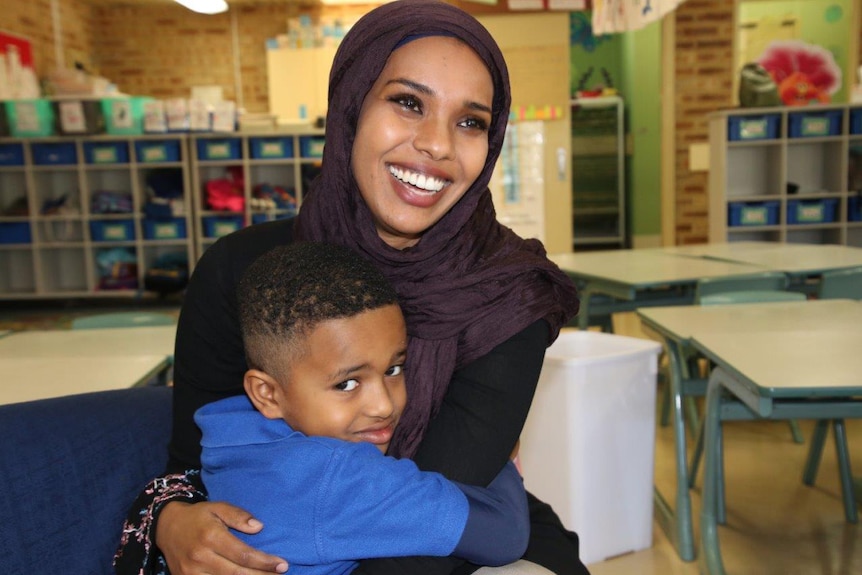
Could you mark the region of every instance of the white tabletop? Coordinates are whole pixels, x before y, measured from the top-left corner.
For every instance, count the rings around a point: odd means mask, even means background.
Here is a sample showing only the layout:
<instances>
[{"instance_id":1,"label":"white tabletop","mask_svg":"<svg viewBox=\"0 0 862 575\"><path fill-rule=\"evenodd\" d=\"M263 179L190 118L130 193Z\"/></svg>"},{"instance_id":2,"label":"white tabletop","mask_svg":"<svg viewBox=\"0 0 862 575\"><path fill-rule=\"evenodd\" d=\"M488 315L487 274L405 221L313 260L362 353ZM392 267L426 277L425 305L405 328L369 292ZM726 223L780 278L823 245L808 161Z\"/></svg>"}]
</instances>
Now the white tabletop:
<instances>
[{"instance_id":1,"label":"white tabletop","mask_svg":"<svg viewBox=\"0 0 862 575\"><path fill-rule=\"evenodd\" d=\"M800 390L805 389L807 397L841 395L862 395L862 354L859 349L862 344L862 324L854 330L830 331L813 331L802 325L795 331L763 331L746 333L718 332L697 334L694 338L693 345L708 357L738 373L755 385L767 395L777 397L788 395L799 396Z\"/></svg>"},{"instance_id":2,"label":"white tabletop","mask_svg":"<svg viewBox=\"0 0 862 575\"><path fill-rule=\"evenodd\" d=\"M732 242L730 243L708 244L662 248L666 253L673 254L706 257L751 264L772 270L798 274L805 273L815 274L830 270L862 266L862 248L831 244L805 244L762 242Z\"/></svg>"},{"instance_id":3,"label":"white tabletop","mask_svg":"<svg viewBox=\"0 0 862 575\"><path fill-rule=\"evenodd\" d=\"M749 274L764 271L762 267L739 263L695 257L684 257L658 249L640 249L638 250L611 250L592 252L551 254L547 256L564 271L583 278L615 282L635 287L644 287L695 282L702 278Z\"/></svg>"},{"instance_id":4,"label":"white tabletop","mask_svg":"<svg viewBox=\"0 0 862 575\"><path fill-rule=\"evenodd\" d=\"M165 357L173 355L176 326L160 326L152 327L37 331L25 331L17 332L0 339L0 358L13 357L96 357L154 355Z\"/></svg>"},{"instance_id":5,"label":"white tabletop","mask_svg":"<svg viewBox=\"0 0 862 575\"><path fill-rule=\"evenodd\" d=\"M637 313L648 327L655 327L678 342L707 333L730 333L734 334L765 331L772 332L804 329L818 332L855 330L860 354L862 354L862 315L862 302L850 300L810 300L804 301L702 306L676 306L645 308L638 309Z\"/></svg>"},{"instance_id":6,"label":"white tabletop","mask_svg":"<svg viewBox=\"0 0 862 575\"><path fill-rule=\"evenodd\" d=\"M0 330L0 338L1 338L12 333L12 331L10 330Z\"/></svg>"},{"instance_id":7,"label":"white tabletop","mask_svg":"<svg viewBox=\"0 0 862 575\"><path fill-rule=\"evenodd\" d=\"M0 405L82 393L127 388L145 382L166 365L166 357L162 355L138 355L95 358L91 357L0 357Z\"/></svg>"}]
</instances>

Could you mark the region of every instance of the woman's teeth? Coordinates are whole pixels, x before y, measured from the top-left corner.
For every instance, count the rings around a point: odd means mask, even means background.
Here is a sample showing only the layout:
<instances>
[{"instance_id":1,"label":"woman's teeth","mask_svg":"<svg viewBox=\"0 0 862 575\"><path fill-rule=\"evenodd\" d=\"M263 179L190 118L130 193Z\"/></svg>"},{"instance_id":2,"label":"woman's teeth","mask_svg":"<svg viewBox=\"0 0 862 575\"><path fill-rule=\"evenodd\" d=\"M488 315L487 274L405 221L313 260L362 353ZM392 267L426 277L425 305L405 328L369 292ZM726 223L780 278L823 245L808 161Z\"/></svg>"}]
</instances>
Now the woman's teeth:
<instances>
[{"instance_id":1,"label":"woman's teeth","mask_svg":"<svg viewBox=\"0 0 862 575\"><path fill-rule=\"evenodd\" d=\"M433 193L439 192L447 184L444 180L391 166L389 168L390 173L397 179L425 191Z\"/></svg>"}]
</instances>

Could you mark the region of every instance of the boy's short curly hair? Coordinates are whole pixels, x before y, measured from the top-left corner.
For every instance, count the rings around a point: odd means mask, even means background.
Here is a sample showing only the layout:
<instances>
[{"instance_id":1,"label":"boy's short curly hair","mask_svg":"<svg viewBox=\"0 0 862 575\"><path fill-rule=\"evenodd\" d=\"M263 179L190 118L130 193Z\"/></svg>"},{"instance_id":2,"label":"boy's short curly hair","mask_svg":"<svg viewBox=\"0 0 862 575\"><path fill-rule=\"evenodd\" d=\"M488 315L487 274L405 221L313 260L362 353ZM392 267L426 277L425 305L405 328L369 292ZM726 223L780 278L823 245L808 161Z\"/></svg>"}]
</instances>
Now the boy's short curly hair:
<instances>
[{"instance_id":1,"label":"boy's short curly hair","mask_svg":"<svg viewBox=\"0 0 862 575\"><path fill-rule=\"evenodd\" d=\"M348 317L398 303L397 294L386 278L369 262L347 248L338 245L312 242L298 242L272 249L254 261L242 275L237 292L242 335L249 368L259 369L280 380L280 370L291 360L284 355L301 353L308 333L323 321Z\"/></svg>"}]
</instances>

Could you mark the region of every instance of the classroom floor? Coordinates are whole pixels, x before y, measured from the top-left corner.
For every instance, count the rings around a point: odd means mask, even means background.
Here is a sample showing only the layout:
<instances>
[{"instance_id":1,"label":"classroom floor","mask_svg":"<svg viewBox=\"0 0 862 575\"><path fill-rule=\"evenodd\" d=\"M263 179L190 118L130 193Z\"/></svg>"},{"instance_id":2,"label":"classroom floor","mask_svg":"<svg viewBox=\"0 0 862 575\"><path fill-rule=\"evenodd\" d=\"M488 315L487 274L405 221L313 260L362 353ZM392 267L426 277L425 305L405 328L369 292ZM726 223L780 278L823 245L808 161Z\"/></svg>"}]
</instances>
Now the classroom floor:
<instances>
[{"instance_id":1,"label":"classroom floor","mask_svg":"<svg viewBox=\"0 0 862 575\"><path fill-rule=\"evenodd\" d=\"M786 422L733 422L725 425L725 456L728 523L718 529L726 571L732 575L855 575L862 573L862 524L847 524L844 518L832 435L824 452L816 485L810 488L802 483L801 476L809 444L794 444ZM661 530L654 522L653 547L589 565L592 575L698 575L698 562L682 562ZM22 304L8 302L0 306L0 329L41 329L68 328L73 317L116 308L107 302ZM670 427L656 426L655 484L670 501L676 484L673 463L673 433ZM848 442L857 477L862 473L862 421L847 421ZM621 314L614 320L617 333L643 337L633 314ZM124 306L130 308L178 312L178 302L140 302ZM692 493L695 526L699 525L700 481ZM813 422L803 421L799 423L807 441L811 435Z\"/></svg>"}]
</instances>

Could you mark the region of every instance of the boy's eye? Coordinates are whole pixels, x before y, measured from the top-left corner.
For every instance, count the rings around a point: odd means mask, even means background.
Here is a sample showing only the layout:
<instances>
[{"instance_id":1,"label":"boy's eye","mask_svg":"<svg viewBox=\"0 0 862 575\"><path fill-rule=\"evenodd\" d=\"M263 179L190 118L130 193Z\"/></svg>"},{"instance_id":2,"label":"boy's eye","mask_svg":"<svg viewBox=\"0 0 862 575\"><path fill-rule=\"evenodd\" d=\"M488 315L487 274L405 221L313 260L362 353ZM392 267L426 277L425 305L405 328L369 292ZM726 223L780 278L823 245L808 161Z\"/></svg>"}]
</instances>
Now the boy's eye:
<instances>
[{"instance_id":1,"label":"boy's eye","mask_svg":"<svg viewBox=\"0 0 862 575\"><path fill-rule=\"evenodd\" d=\"M390 367L387 371L385 375L388 377L392 377L400 375L403 371L403 366L401 365L397 365Z\"/></svg>"},{"instance_id":2,"label":"boy's eye","mask_svg":"<svg viewBox=\"0 0 862 575\"><path fill-rule=\"evenodd\" d=\"M357 388L359 384L358 380L350 379L339 383L335 385L335 389L342 391L348 391L346 392L352 391Z\"/></svg>"}]
</instances>

